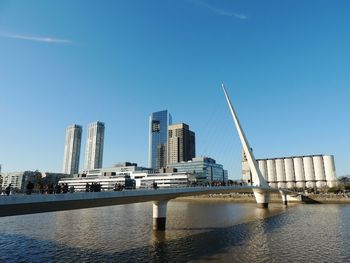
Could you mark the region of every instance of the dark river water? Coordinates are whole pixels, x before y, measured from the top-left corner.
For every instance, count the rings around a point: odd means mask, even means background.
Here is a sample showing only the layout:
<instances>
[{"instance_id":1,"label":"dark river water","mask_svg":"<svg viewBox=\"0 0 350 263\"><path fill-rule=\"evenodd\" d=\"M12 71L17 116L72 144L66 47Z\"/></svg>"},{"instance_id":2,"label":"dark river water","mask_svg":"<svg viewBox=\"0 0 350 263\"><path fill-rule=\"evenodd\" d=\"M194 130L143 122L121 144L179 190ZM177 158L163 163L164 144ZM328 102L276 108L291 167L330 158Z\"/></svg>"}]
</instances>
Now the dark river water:
<instances>
[{"instance_id":1,"label":"dark river water","mask_svg":"<svg viewBox=\"0 0 350 263\"><path fill-rule=\"evenodd\" d=\"M168 205L166 232L152 232L152 203L141 203L128 205L58 212L0 218L0 262L205 262L209 261L214 262L350 262L350 205L293 205L285 208L280 204L271 204L268 210L256 208L255 204L245 203L233 203L226 201L171 201Z\"/></svg>"}]
</instances>

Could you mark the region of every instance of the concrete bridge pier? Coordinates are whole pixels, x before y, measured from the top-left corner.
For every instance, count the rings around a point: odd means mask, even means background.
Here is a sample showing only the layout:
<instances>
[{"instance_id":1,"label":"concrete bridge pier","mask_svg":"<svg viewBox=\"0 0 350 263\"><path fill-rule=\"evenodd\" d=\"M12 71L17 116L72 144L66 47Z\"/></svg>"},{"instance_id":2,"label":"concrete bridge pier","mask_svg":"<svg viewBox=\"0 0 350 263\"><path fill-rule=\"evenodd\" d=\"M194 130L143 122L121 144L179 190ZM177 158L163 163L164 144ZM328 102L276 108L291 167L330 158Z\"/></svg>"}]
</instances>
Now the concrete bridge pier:
<instances>
[{"instance_id":1,"label":"concrete bridge pier","mask_svg":"<svg viewBox=\"0 0 350 263\"><path fill-rule=\"evenodd\" d=\"M287 194L281 190L279 191L282 197L282 199L283 205L287 206L288 205Z\"/></svg>"},{"instance_id":2,"label":"concrete bridge pier","mask_svg":"<svg viewBox=\"0 0 350 263\"><path fill-rule=\"evenodd\" d=\"M268 208L268 205L270 197L270 192L259 189L253 189L253 191L257 204L258 207L263 208Z\"/></svg>"},{"instance_id":3,"label":"concrete bridge pier","mask_svg":"<svg viewBox=\"0 0 350 263\"><path fill-rule=\"evenodd\" d=\"M160 231L165 231L166 227L166 220L167 206L168 200L164 200L160 201L154 201L153 204L153 230Z\"/></svg>"}]
</instances>

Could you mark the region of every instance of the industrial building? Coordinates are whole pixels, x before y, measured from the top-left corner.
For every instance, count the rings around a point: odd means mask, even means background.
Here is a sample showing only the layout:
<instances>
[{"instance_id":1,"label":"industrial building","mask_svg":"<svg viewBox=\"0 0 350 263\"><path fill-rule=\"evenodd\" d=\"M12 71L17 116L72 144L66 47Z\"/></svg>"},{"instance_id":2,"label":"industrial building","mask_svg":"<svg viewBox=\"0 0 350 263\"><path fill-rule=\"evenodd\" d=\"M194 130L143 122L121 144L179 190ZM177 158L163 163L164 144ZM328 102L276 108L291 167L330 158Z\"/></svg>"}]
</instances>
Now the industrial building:
<instances>
[{"instance_id":1,"label":"industrial building","mask_svg":"<svg viewBox=\"0 0 350 263\"><path fill-rule=\"evenodd\" d=\"M257 159L260 171L265 179L271 187L285 188L289 189L300 188L298 189L313 188L335 187L337 183L335 164L333 155L324 155L320 154L318 155L294 156L277 158ZM242 180L251 185L252 181L252 178L248 163L245 155L243 151L242 158Z\"/></svg>"}]
</instances>

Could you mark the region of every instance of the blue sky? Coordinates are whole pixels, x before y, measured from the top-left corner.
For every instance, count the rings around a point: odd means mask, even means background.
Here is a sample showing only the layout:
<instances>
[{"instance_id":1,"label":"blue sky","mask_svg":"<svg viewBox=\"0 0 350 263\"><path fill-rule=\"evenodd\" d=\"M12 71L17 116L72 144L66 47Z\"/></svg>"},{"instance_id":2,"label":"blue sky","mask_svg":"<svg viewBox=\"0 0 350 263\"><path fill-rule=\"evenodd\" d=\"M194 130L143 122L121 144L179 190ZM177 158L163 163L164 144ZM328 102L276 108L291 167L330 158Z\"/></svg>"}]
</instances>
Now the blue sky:
<instances>
[{"instance_id":1,"label":"blue sky","mask_svg":"<svg viewBox=\"0 0 350 263\"><path fill-rule=\"evenodd\" d=\"M39 170L60 172L62 168L65 128L74 122L83 126L83 137L80 167L83 167L87 124L96 120L106 122L104 167L123 161L131 161L147 166L148 140L148 117L151 112L166 109L172 114L174 122L186 122L196 134L197 155L211 156L227 168L231 178L241 178L241 148L220 84L224 81L257 158L313 154L334 154L338 176L350 174L349 148L350 48L350 2L346 0L240 1L185 0L91 1L12 1L1 0L0 5L0 161L4 171Z\"/></svg>"}]
</instances>

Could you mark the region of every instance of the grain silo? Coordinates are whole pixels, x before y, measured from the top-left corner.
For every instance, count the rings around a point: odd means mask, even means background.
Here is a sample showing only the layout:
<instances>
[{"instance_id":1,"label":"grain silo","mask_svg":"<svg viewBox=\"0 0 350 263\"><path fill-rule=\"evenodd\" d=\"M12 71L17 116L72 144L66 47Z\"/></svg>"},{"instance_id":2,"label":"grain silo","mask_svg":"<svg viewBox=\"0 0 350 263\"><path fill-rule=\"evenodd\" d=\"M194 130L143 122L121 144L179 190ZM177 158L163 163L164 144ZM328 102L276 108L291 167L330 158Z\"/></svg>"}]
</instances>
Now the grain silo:
<instances>
[{"instance_id":1,"label":"grain silo","mask_svg":"<svg viewBox=\"0 0 350 263\"><path fill-rule=\"evenodd\" d=\"M266 160L258 160L259 170L260 168L261 173L266 181L268 181L267 165L267 164Z\"/></svg>"},{"instance_id":2,"label":"grain silo","mask_svg":"<svg viewBox=\"0 0 350 263\"><path fill-rule=\"evenodd\" d=\"M286 178L284 164L284 160L280 158L275 160L276 169L276 173L277 181L278 188L286 188Z\"/></svg>"},{"instance_id":3,"label":"grain silo","mask_svg":"<svg viewBox=\"0 0 350 263\"><path fill-rule=\"evenodd\" d=\"M312 157L313 159L314 171L315 175L316 187L319 188L325 187L327 184L326 185L326 180L323 161L322 155L316 155Z\"/></svg>"},{"instance_id":4,"label":"grain silo","mask_svg":"<svg viewBox=\"0 0 350 263\"><path fill-rule=\"evenodd\" d=\"M275 164L275 160L273 159L267 159L267 166L268 180L270 187L272 187L276 188L277 186L276 168Z\"/></svg>"},{"instance_id":5,"label":"grain silo","mask_svg":"<svg viewBox=\"0 0 350 263\"><path fill-rule=\"evenodd\" d=\"M327 186L331 187L335 187L337 184L336 170L335 167L334 156L332 155L325 155L323 157L325 172L326 182L327 180Z\"/></svg>"},{"instance_id":6,"label":"grain silo","mask_svg":"<svg viewBox=\"0 0 350 263\"><path fill-rule=\"evenodd\" d=\"M315 176L313 164L313 158L310 156L307 156L303 157L304 170L305 174L306 187L309 188L314 188L315 186Z\"/></svg>"},{"instance_id":7,"label":"grain silo","mask_svg":"<svg viewBox=\"0 0 350 263\"><path fill-rule=\"evenodd\" d=\"M292 158L285 158L284 161L285 168L286 180L286 187L290 189L295 187L296 185L295 181L295 176L293 160Z\"/></svg>"},{"instance_id":8,"label":"grain silo","mask_svg":"<svg viewBox=\"0 0 350 263\"><path fill-rule=\"evenodd\" d=\"M293 157L293 161L295 174L296 186L298 188L305 188L305 177L303 161L302 157Z\"/></svg>"}]
</instances>

